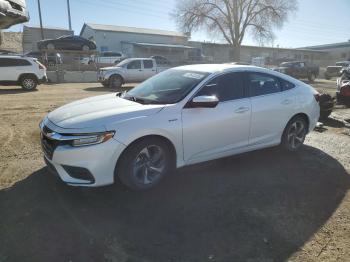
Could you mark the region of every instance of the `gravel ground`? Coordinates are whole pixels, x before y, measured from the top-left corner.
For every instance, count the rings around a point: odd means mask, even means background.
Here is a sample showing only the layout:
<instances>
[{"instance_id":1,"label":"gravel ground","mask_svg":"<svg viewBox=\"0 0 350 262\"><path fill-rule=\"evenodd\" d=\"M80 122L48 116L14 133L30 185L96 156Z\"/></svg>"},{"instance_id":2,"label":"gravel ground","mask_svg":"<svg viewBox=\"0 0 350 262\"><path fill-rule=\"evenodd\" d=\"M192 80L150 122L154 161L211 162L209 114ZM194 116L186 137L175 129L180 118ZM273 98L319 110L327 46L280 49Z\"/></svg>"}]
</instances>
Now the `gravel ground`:
<instances>
[{"instance_id":1,"label":"gravel ground","mask_svg":"<svg viewBox=\"0 0 350 262\"><path fill-rule=\"evenodd\" d=\"M274 148L209 162L181 169L165 179L159 187L147 192L131 192L119 185L95 189L70 188L60 183L48 173L43 161L39 143L39 121L50 111L61 105L80 98L112 92L95 84L61 84L40 86L37 92L24 92L18 87L0 87L0 261L116 261L120 262L155 261L350 261L350 160L350 129L342 121L350 115L349 109L336 109L333 119L327 120L322 128L309 134L302 150L295 154L288 154ZM315 82L315 87L333 90L333 81Z\"/></svg>"}]
</instances>

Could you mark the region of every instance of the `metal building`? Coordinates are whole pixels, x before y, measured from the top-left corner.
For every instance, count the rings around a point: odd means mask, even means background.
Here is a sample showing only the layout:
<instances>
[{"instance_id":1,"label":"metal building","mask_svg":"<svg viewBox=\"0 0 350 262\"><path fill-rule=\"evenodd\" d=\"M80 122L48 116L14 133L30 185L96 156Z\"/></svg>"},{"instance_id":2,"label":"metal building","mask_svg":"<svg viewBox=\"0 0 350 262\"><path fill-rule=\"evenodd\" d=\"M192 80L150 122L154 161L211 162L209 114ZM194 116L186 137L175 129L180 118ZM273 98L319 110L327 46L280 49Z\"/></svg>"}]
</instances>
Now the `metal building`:
<instances>
[{"instance_id":1,"label":"metal building","mask_svg":"<svg viewBox=\"0 0 350 262\"><path fill-rule=\"evenodd\" d=\"M98 51L117 51L122 53L129 57L148 57L154 55L161 55L173 61L184 61L187 59L189 50L194 48L188 45L188 37L178 32L153 29L129 27L124 26L104 25L99 24L85 23L79 35L95 42L97 46Z\"/></svg>"}]
</instances>

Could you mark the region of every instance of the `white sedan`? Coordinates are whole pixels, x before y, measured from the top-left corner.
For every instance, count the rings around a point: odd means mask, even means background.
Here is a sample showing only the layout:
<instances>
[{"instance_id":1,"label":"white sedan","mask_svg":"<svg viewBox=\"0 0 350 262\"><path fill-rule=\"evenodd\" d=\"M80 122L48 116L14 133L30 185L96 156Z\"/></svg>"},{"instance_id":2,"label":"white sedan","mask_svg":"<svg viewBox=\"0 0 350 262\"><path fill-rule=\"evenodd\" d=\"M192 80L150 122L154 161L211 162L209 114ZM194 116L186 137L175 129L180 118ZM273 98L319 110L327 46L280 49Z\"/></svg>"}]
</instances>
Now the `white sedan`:
<instances>
[{"instance_id":1,"label":"white sedan","mask_svg":"<svg viewBox=\"0 0 350 262\"><path fill-rule=\"evenodd\" d=\"M95 187L111 184L118 180L130 188L136 190L148 189L156 185L171 169L250 151L279 145L290 151L295 151L301 148L307 133L314 129L319 117L318 93L309 85L283 74L258 67L222 64L220 65L194 65L179 67L167 70L151 78L125 93L109 94L81 100L66 105L48 114L40 124L42 146L47 166L66 183L70 185Z\"/></svg>"}]
</instances>

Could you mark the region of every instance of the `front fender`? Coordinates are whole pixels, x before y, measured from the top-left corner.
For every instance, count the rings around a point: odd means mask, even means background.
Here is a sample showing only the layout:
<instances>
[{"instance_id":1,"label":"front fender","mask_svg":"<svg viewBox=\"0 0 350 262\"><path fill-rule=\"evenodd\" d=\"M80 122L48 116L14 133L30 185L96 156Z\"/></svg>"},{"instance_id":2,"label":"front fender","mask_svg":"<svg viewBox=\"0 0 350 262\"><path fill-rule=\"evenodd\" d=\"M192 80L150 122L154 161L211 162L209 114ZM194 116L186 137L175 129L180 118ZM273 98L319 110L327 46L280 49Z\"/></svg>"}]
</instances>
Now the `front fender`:
<instances>
[{"instance_id":1,"label":"front fender","mask_svg":"<svg viewBox=\"0 0 350 262\"><path fill-rule=\"evenodd\" d=\"M113 75L119 75L123 78L124 82L126 78L126 74L123 71L119 70L110 70L112 71L107 71L105 74L105 78L108 79Z\"/></svg>"},{"instance_id":2,"label":"front fender","mask_svg":"<svg viewBox=\"0 0 350 262\"><path fill-rule=\"evenodd\" d=\"M143 137L148 136L160 136L165 138L170 141L173 145L175 149L177 158L177 167L183 166L184 162L183 156L182 135L182 131L181 116L177 115L170 116L166 114L161 114L162 111L152 116L146 116L135 118L122 122L117 123L115 124L111 123L107 128L107 129L116 131L115 139L126 146L126 147L135 141Z\"/></svg>"}]
</instances>

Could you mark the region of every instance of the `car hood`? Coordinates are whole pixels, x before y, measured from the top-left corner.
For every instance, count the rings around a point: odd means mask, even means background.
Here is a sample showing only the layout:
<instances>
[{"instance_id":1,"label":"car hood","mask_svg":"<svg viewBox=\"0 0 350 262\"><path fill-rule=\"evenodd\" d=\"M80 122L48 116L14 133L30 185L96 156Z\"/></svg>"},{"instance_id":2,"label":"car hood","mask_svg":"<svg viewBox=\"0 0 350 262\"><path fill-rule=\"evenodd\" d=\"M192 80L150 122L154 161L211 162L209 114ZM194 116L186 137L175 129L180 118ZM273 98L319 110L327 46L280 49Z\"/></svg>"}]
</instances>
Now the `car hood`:
<instances>
[{"instance_id":1,"label":"car hood","mask_svg":"<svg viewBox=\"0 0 350 262\"><path fill-rule=\"evenodd\" d=\"M122 70L122 67L114 66L115 67L111 66L113 67L106 67L100 68L101 71L114 70Z\"/></svg>"},{"instance_id":2,"label":"car hood","mask_svg":"<svg viewBox=\"0 0 350 262\"><path fill-rule=\"evenodd\" d=\"M147 117L160 111L165 105L145 105L117 97L116 94L109 94L80 100L74 102L61 107L48 114L48 118L52 123L61 128L68 129L96 129L96 132L104 130L106 125L120 122L136 118Z\"/></svg>"}]
</instances>

